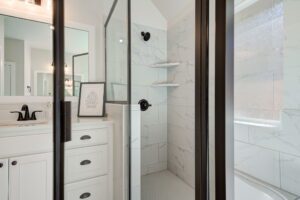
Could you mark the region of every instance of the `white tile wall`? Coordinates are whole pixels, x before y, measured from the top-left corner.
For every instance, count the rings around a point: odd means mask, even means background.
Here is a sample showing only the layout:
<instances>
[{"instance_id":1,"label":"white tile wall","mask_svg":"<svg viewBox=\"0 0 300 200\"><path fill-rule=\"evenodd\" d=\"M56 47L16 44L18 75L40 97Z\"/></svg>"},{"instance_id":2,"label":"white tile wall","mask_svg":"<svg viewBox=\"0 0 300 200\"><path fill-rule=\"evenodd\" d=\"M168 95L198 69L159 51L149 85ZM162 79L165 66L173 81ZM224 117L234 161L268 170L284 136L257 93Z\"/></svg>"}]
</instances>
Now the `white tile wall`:
<instances>
[{"instance_id":1,"label":"white tile wall","mask_svg":"<svg viewBox=\"0 0 300 200\"><path fill-rule=\"evenodd\" d=\"M167 33L166 31L135 24L133 24L132 29L132 100L133 104L137 104L142 99L146 99L153 105L148 110L142 113L142 140L141 138L142 146L142 150L141 154L142 160L142 175L143 175L167 169L167 88L155 88L150 85L157 81L162 81L167 79L167 71L164 69L156 69L149 67L152 65L158 63L167 61ZM151 39L146 43L142 38L141 33L142 31L151 33Z\"/></svg>"},{"instance_id":2,"label":"white tile wall","mask_svg":"<svg viewBox=\"0 0 300 200\"><path fill-rule=\"evenodd\" d=\"M286 190L295 194L300 195L300 157L298 157L282 153L280 154L281 174L281 184L282 188Z\"/></svg>"},{"instance_id":3,"label":"white tile wall","mask_svg":"<svg viewBox=\"0 0 300 200\"><path fill-rule=\"evenodd\" d=\"M243 117L265 119L274 119L279 120L280 116L280 110L282 107L282 80L284 57L283 59L284 36L284 31L283 26L284 22L283 11L283 0L269 0L265 1L260 1L250 7L235 15L235 102L235 118Z\"/></svg>"},{"instance_id":4,"label":"white tile wall","mask_svg":"<svg viewBox=\"0 0 300 200\"><path fill-rule=\"evenodd\" d=\"M259 2L243 13L236 15L236 24L235 31L236 38L235 55L235 111L236 117L250 117L264 119L274 119L279 121L278 125L272 128L255 125L245 125L235 124L235 168L289 192L300 195L300 149L300 96L298 92L300 85L300 70L299 72L300 62L299 58L300 50L300 42L299 38L300 32L299 14L300 1L294 0L270 0Z\"/></svg>"},{"instance_id":5,"label":"white tile wall","mask_svg":"<svg viewBox=\"0 0 300 200\"><path fill-rule=\"evenodd\" d=\"M274 151L259 147L254 145L250 145L246 143L239 142L235 141L235 168L239 170L247 173L262 180L275 186L280 187L280 175L279 156L279 152Z\"/></svg>"},{"instance_id":6,"label":"white tile wall","mask_svg":"<svg viewBox=\"0 0 300 200\"><path fill-rule=\"evenodd\" d=\"M195 148L194 144L195 138L195 106L194 97L195 89L194 91L195 79L195 50L194 45L195 41L194 16L194 11L192 7L189 13L171 26L168 30L168 60L172 62L181 62L179 66L168 71L168 80L169 80L181 85L176 88L172 88L168 89L168 164L168 168L179 177L191 186L194 187L195 155Z\"/></svg>"}]
</instances>

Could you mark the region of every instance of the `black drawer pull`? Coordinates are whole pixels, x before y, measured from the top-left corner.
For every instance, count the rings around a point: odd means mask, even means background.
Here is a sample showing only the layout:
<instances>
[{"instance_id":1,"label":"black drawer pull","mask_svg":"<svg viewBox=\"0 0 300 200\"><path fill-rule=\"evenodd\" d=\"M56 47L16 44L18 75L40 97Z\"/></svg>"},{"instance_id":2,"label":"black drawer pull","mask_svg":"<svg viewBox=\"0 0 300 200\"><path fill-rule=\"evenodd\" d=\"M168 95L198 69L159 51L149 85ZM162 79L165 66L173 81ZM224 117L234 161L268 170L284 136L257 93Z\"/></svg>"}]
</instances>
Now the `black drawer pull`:
<instances>
[{"instance_id":1,"label":"black drawer pull","mask_svg":"<svg viewBox=\"0 0 300 200\"><path fill-rule=\"evenodd\" d=\"M3 163L0 163L0 168L1 168L5 165Z\"/></svg>"},{"instance_id":2,"label":"black drawer pull","mask_svg":"<svg viewBox=\"0 0 300 200\"><path fill-rule=\"evenodd\" d=\"M86 193L82 193L84 194L80 195L80 199L85 199L90 197L91 195L92 194L88 192Z\"/></svg>"},{"instance_id":3,"label":"black drawer pull","mask_svg":"<svg viewBox=\"0 0 300 200\"><path fill-rule=\"evenodd\" d=\"M81 161L80 164L81 165L87 165L91 164L91 161L89 160L83 160L85 161Z\"/></svg>"},{"instance_id":4,"label":"black drawer pull","mask_svg":"<svg viewBox=\"0 0 300 200\"><path fill-rule=\"evenodd\" d=\"M81 137L80 140L90 140L91 138L91 136L87 135L85 135Z\"/></svg>"},{"instance_id":5,"label":"black drawer pull","mask_svg":"<svg viewBox=\"0 0 300 200\"><path fill-rule=\"evenodd\" d=\"M17 165L17 161L13 161L12 164L13 166Z\"/></svg>"}]
</instances>

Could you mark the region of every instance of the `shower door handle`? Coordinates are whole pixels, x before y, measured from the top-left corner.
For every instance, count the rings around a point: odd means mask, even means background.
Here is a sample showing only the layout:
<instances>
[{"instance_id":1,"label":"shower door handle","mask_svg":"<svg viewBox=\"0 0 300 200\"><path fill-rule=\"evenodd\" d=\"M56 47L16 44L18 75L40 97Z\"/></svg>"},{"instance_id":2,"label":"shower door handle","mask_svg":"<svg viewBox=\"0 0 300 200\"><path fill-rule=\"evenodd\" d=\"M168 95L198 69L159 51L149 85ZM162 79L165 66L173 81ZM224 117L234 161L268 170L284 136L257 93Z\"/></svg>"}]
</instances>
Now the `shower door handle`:
<instances>
[{"instance_id":1,"label":"shower door handle","mask_svg":"<svg viewBox=\"0 0 300 200\"><path fill-rule=\"evenodd\" d=\"M141 111L145 111L149 109L148 108L152 106L146 99L143 99L139 101L139 103Z\"/></svg>"},{"instance_id":2,"label":"shower door handle","mask_svg":"<svg viewBox=\"0 0 300 200\"><path fill-rule=\"evenodd\" d=\"M63 102L64 111L63 115L64 113L64 122L65 126L64 131L64 136L63 140L64 142L68 142L71 141L72 124L71 121L72 116L71 115L71 102L67 101L68 102Z\"/></svg>"}]
</instances>

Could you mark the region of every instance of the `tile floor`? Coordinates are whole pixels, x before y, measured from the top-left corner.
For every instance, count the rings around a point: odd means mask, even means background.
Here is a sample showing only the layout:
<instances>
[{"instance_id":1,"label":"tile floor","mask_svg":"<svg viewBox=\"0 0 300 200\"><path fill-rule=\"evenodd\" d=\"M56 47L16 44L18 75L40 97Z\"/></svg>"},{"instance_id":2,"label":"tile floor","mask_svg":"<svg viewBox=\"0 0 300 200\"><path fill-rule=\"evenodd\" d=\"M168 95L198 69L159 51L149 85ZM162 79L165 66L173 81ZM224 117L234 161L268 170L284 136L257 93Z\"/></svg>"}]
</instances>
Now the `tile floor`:
<instances>
[{"instance_id":1,"label":"tile floor","mask_svg":"<svg viewBox=\"0 0 300 200\"><path fill-rule=\"evenodd\" d=\"M142 200L194 200L195 198L195 192L193 188L188 185L171 172L166 170L161 172L150 174L142 177Z\"/></svg>"}]
</instances>

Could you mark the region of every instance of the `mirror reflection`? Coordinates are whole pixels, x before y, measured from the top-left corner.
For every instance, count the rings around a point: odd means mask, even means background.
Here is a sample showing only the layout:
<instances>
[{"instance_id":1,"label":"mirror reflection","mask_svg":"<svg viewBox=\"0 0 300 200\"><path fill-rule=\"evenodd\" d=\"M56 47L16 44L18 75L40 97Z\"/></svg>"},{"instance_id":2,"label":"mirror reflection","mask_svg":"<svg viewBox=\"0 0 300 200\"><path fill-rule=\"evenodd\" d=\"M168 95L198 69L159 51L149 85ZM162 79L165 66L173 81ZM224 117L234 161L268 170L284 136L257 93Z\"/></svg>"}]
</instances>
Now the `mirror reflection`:
<instances>
[{"instance_id":1,"label":"mirror reflection","mask_svg":"<svg viewBox=\"0 0 300 200\"><path fill-rule=\"evenodd\" d=\"M0 20L4 26L0 26L0 33L4 34L4 79L2 83L4 86L4 96L53 96L53 69L52 42L52 26L49 24L6 16L0 16ZM88 81L89 73L89 34L87 31L71 28L65 28L65 92L66 96L78 96L80 82L84 82Z\"/></svg>"}]
</instances>

